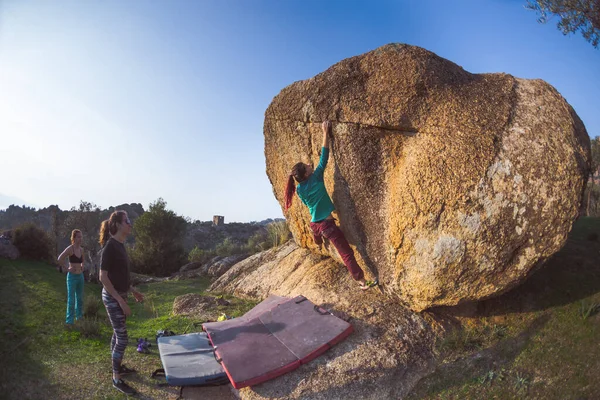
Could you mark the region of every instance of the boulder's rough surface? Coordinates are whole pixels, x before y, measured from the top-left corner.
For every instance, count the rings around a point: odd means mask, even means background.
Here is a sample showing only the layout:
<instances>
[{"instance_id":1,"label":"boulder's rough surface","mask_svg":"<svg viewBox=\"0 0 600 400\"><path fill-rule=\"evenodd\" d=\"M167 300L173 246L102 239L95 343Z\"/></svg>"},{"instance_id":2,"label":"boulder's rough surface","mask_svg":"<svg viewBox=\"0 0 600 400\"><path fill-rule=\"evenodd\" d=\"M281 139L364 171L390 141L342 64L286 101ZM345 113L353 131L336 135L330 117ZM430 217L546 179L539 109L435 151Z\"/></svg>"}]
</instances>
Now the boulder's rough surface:
<instances>
[{"instance_id":1,"label":"boulder's rough surface","mask_svg":"<svg viewBox=\"0 0 600 400\"><path fill-rule=\"evenodd\" d=\"M192 262L182 266L179 270L180 274L181 273L198 269L202 267L202 263L200 262Z\"/></svg>"},{"instance_id":2,"label":"boulder's rough surface","mask_svg":"<svg viewBox=\"0 0 600 400\"><path fill-rule=\"evenodd\" d=\"M238 255L235 255L222 258L207 266L206 272L208 276L213 277L218 277L224 274L230 268L235 264L240 261L248 257L248 254L242 254Z\"/></svg>"},{"instance_id":3,"label":"boulder's rough surface","mask_svg":"<svg viewBox=\"0 0 600 400\"><path fill-rule=\"evenodd\" d=\"M192 262L181 267L179 271L173 274L170 278L177 280L193 279L201 277L206 277L215 278L220 276L223 274L236 263L249 256L246 254L240 254L226 257L221 256L215 257L203 264L198 262Z\"/></svg>"},{"instance_id":4,"label":"boulder's rough surface","mask_svg":"<svg viewBox=\"0 0 600 400\"><path fill-rule=\"evenodd\" d=\"M589 168L590 150L589 139L584 126L571 107L555 89L544 81L519 79L507 74L471 74L455 64L421 48L407 45L387 45L368 53L341 61L313 78L295 83L282 90L266 111L264 129L267 172L278 201L283 207L285 186L291 167L298 161L318 163L321 138L320 123L326 119L333 121L332 153L325 174L325 184L336 206L340 225L355 250L360 264L412 309L418 311L434 306L459 304L464 301L484 299L501 293L520 283L539 265L562 246L577 214ZM306 207L296 198L287 216L294 239L301 247L337 257L331 246L320 250L314 243L309 229L310 216Z\"/></svg>"}]
</instances>

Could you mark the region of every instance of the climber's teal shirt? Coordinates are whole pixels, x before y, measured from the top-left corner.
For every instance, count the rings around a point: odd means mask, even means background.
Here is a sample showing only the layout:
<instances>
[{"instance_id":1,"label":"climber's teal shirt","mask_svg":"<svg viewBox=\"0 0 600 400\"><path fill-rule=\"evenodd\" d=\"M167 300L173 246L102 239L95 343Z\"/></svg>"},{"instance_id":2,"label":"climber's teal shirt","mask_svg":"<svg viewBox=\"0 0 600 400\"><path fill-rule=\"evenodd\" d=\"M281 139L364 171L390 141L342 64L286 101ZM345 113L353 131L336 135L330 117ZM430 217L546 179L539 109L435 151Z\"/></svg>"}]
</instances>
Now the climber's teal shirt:
<instances>
[{"instance_id":1,"label":"climber's teal shirt","mask_svg":"<svg viewBox=\"0 0 600 400\"><path fill-rule=\"evenodd\" d=\"M297 191L298 195L304 204L308 206L312 218L310 222L317 222L326 219L335 208L325 188L323 175L329 156L329 149L323 146L321 153L320 161L317 167L309 178L297 185Z\"/></svg>"}]
</instances>

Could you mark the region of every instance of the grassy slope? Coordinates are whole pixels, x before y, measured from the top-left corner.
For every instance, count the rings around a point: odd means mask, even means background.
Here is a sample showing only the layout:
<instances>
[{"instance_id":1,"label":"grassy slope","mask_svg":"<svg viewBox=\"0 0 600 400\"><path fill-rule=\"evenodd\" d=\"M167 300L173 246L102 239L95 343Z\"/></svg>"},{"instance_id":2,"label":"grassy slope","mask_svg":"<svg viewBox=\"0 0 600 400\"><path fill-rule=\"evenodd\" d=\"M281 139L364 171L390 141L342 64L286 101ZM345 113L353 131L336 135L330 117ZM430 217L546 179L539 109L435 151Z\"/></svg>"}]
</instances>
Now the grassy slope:
<instances>
[{"instance_id":1,"label":"grassy slope","mask_svg":"<svg viewBox=\"0 0 600 400\"><path fill-rule=\"evenodd\" d=\"M600 331L600 314L593 314L587 318L582 317L582 310L600 302L600 243L595 235L600 235L600 218L582 218L576 222L565 247L548 261L544 268L534 274L522 285L499 297L461 308L435 310L436 318L443 318L460 327L439 342L440 364L434 374L421 381L410 398L419 399L600 399L600 347L597 342Z\"/></svg>"},{"instance_id":2,"label":"grassy slope","mask_svg":"<svg viewBox=\"0 0 600 400\"><path fill-rule=\"evenodd\" d=\"M116 392L111 385L109 342L112 334L104 308L100 307L99 320L99 336L84 338L81 325L72 330L64 327L66 296L65 277L47 264L28 261L11 261L0 259L0 332L4 340L0 341L0 356L3 366L0 370L0 398L17 399L49 399L84 398L88 399L125 398ZM127 323L130 341L125 359L126 364L137 369L140 373L131 378L132 385L148 398L167 398L176 394L176 389L157 388L154 381L149 378L151 372L161 366L154 338L157 329L168 329L181 333L201 330L200 321L180 316L170 316L174 297L188 293L202 293L209 285L209 280L199 279L141 285L140 290L147 295L145 304L131 304L133 314ZM215 310L215 319L221 311L236 317L248 310L253 304L230 298L233 304ZM154 342L151 354L138 354L135 349L138 337L144 337ZM100 301L101 286L85 283L85 296L93 296Z\"/></svg>"},{"instance_id":3,"label":"grassy slope","mask_svg":"<svg viewBox=\"0 0 600 400\"><path fill-rule=\"evenodd\" d=\"M600 234L600 219L583 218L577 222L566 246L549 261L546 266L518 288L500 297L465 307L435 311L434 317L462 327L439 342L441 364L432 375L422 380L413 393L411 399L509 399L513 398L560 399L600 399L600 348L597 343L597 335L600 328L600 313L585 319L580 315L582 306L600 302L600 242L588 239L592 233ZM0 356L3 366L0 370L0 398L19 399L124 398L111 388L109 343L111 332L103 308L100 312L100 333L98 337L88 338L81 336L81 329L67 330L63 327L66 295L64 277L47 264L24 261L13 262L0 259L0 332L4 339L0 343ZM196 320L171 316L172 301L176 296L188 293L202 293L209 283L206 279L141 285L140 289L148 296L144 305L132 305L133 316L127 321L131 340L125 362L141 372L130 381L147 398L175 398L176 389L158 389L148 376L160 363L155 346L151 355L135 353L135 342L138 337L153 338L157 329L169 329L182 333L201 329ZM254 305L233 299L232 305L225 309L215 310L215 315L222 311L234 316L241 314ZM86 284L85 293L100 298L99 285Z\"/></svg>"}]
</instances>

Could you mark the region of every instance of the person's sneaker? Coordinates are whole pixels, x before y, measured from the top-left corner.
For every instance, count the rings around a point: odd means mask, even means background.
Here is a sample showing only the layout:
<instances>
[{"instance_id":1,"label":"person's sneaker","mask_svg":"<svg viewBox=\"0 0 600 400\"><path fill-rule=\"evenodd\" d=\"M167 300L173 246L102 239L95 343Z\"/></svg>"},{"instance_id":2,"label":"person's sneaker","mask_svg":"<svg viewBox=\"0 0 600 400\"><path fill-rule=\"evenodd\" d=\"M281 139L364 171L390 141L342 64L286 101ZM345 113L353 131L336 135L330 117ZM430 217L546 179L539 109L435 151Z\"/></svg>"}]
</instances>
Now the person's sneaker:
<instances>
[{"instance_id":1,"label":"person's sneaker","mask_svg":"<svg viewBox=\"0 0 600 400\"><path fill-rule=\"evenodd\" d=\"M373 281L366 280L364 284L360 285L360 288L363 290L367 290L372 287L374 287L378 285L378 281L377 279Z\"/></svg>"},{"instance_id":2,"label":"person's sneaker","mask_svg":"<svg viewBox=\"0 0 600 400\"><path fill-rule=\"evenodd\" d=\"M131 387L127 384L121 379L120 379L116 381L112 378L113 384L113 385L116 389L129 396L131 395L135 395L137 393L136 390Z\"/></svg>"},{"instance_id":3,"label":"person's sneaker","mask_svg":"<svg viewBox=\"0 0 600 400\"><path fill-rule=\"evenodd\" d=\"M123 365L121 365L119 369L119 375L126 375L131 374L137 372L135 369L128 368L127 366Z\"/></svg>"}]
</instances>

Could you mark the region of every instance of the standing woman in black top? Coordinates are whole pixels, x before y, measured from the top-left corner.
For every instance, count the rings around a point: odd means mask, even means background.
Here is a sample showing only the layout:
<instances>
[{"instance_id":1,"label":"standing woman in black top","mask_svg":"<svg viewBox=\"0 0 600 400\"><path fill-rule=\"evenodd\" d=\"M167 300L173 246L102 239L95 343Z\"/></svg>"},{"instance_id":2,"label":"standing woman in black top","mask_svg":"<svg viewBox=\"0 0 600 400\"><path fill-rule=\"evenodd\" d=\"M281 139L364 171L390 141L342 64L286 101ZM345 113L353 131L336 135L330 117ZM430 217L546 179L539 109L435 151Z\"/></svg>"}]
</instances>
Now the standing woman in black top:
<instances>
[{"instance_id":1,"label":"standing woman in black top","mask_svg":"<svg viewBox=\"0 0 600 400\"><path fill-rule=\"evenodd\" d=\"M69 263L66 281L67 281L67 301L66 326L73 326L74 319L81 320L83 313L83 295L84 283L83 268L84 252L81 246L82 238L82 232L78 229L73 229L71 236L71 244L62 252L58 258L58 263L61 269L66 258L68 257Z\"/></svg>"},{"instance_id":2,"label":"standing woman in black top","mask_svg":"<svg viewBox=\"0 0 600 400\"><path fill-rule=\"evenodd\" d=\"M123 358L128 341L126 326L126 317L131 315L131 311L127 303L128 291L132 293L137 302L143 301L144 296L130 285L129 260L124 243L132 228L131 223L125 211L120 210L112 213L109 219L102 222L99 241L102 248L100 267L100 281L103 285L102 298L114 331L111 339L113 386L122 392L129 395L136 393L134 389L128 385L120 377L135 371L122 365Z\"/></svg>"}]
</instances>

